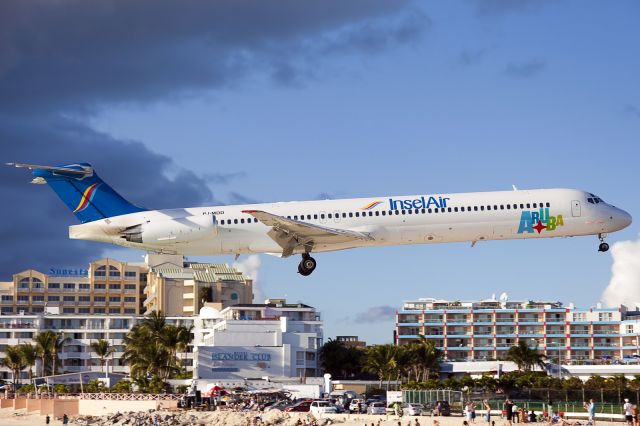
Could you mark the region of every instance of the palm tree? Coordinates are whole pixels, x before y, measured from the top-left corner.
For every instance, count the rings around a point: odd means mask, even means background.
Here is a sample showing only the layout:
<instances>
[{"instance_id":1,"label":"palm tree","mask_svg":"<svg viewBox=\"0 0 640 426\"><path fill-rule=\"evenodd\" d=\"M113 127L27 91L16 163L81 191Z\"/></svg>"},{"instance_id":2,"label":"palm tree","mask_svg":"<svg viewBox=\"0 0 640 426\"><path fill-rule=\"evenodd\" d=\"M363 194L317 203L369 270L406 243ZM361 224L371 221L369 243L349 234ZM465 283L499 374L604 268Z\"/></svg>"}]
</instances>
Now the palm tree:
<instances>
[{"instance_id":1,"label":"palm tree","mask_svg":"<svg viewBox=\"0 0 640 426\"><path fill-rule=\"evenodd\" d=\"M90 343L90 345L93 350L99 357L104 371L104 369L106 358L114 352L114 348L110 345L109 341L102 339L98 340Z\"/></svg>"},{"instance_id":2,"label":"palm tree","mask_svg":"<svg viewBox=\"0 0 640 426\"><path fill-rule=\"evenodd\" d=\"M56 373L56 368L59 362L58 358L58 354L62 352L64 346L70 339L63 336L65 335L61 332L58 333L54 333L54 337L52 340L52 355L53 361L52 359L53 375L57 374Z\"/></svg>"},{"instance_id":3,"label":"palm tree","mask_svg":"<svg viewBox=\"0 0 640 426\"><path fill-rule=\"evenodd\" d=\"M17 381L18 381L20 373L26 366L23 359L22 352L19 346L8 346L5 350L5 358L1 359L2 365L8 367L12 372L13 386L14 392L16 389Z\"/></svg>"},{"instance_id":4,"label":"palm tree","mask_svg":"<svg viewBox=\"0 0 640 426\"><path fill-rule=\"evenodd\" d=\"M507 353L505 359L514 362L520 370L529 371L535 366L538 366L543 369L545 368L545 362L546 356L542 354L538 353L537 346L533 349L529 348L525 340L520 340L517 345L510 348Z\"/></svg>"},{"instance_id":5,"label":"palm tree","mask_svg":"<svg viewBox=\"0 0 640 426\"><path fill-rule=\"evenodd\" d=\"M440 367L441 352L436 347L433 341L428 339L424 335L420 335L418 341L413 342L409 345L410 349L409 366L414 372L416 376L416 380L426 381L429 380L431 373L434 372L438 374Z\"/></svg>"},{"instance_id":6,"label":"palm tree","mask_svg":"<svg viewBox=\"0 0 640 426\"><path fill-rule=\"evenodd\" d=\"M36 364L38 357L37 348L33 345L29 343L23 343L19 345L19 347L21 353L22 359L26 367L28 367L28 373L29 383L32 384L33 380L33 368Z\"/></svg>"},{"instance_id":7,"label":"palm tree","mask_svg":"<svg viewBox=\"0 0 640 426\"><path fill-rule=\"evenodd\" d=\"M166 318L162 311L153 311L141 321L140 326L148 330L155 336L159 336L163 330L166 325Z\"/></svg>"},{"instance_id":8,"label":"palm tree","mask_svg":"<svg viewBox=\"0 0 640 426\"><path fill-rule=\"evenodd\" d=\"M56 333L50 330L39 333L35 336L36 348L37 353L41 360L42 370L42 375L44 376L52 374L52 362L55 342L56 338Z\"/></svg>"},{"instance_id":9,"label":"palm tree","mask_svg":"<svg viewBox=\"0 0 640 426\"><path fill-rule=\"evenodd\" d=\"M392 373L396 371L397 363L397 346L390 344L383 345L378 345L367 349L365 357L364 368L367 371L377 375L380 382L380 389L382 386L382 382L384 379L389 380Z\"/></svg>"}]
</instances>

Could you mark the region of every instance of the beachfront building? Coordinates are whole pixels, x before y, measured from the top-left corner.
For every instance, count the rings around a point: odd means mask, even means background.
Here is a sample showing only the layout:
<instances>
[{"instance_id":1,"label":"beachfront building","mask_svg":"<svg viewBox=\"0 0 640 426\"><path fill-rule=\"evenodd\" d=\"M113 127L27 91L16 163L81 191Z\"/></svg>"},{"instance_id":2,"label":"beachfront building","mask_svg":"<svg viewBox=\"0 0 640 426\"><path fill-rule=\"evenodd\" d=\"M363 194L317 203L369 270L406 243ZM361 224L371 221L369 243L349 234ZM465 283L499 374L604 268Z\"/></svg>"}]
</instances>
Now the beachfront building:
<instances>
[{"instance_id":1,"label":"beachfront building","mask_svg":"<svg viewBox=\"0 0 640 426\"><path fill-rule=\"evenodd\" d=\"M196 315L202 307L206 306L221 310L232 305L252 303L253 299L253 283L250 277L245 276L239 271L225 264L186 262L182 256L154 255L148 255L146 263L149 268L148 278L145 293L144 310L145 314L155 311L161 311L167 315Z\"/></svg>"},{"instance_id":2,"label":"beachfront building","mask_svg":"<svg viewBox=\"0 0 640 426\"><path fill-rule=\"evenodd\" d=\"M240 304L220 310L208 307L202 309L195 322L194 334L195 368L194 377L204 380L223 380L296 378L317 377L321 374L318 358L318 351L323 343L323 332L320 314L315 308L301 303L289 303L283 299L268 299L262 304Z\"/></svg>"},{"instance_id":3,"label":"beachfront building","mask_svg":"<svg viewBox=\"0 0 640 426\"><path fill-rule=\"evenodd\" d=\"M130 368L122 363L122 357L124 350L124 337L136 323L143 319L143 316L116 314L109 315L105 314L82 315L45 312L37 314L26 315L0 315L0 358L4 357L7 346L25 343L35 344L35 338L37 334L47 330L61 332L66 339L62 351L58 356L61 365L57 368L57 373L102 372L106 369L111 373L119 373L128 374ZM107 340L115 351L106 360L106 366L101 366L101 360L91 348L90 343L102 339ZM189 327L195 322L193 317L174 317L166 317L166 322L177 326L182 325ZM193 363L192 346L189 346L184 353L179 354L187 370L191 372ZM0 366L0 380L11 380L11 370L5 366ZM22 379L27 378L27 368L21 373Z\"/></svg>"},{"instance_id":4,"label":"beachfront building","mask_svg":"<svg viewBox=\"0 0 640 426\"><path fill-rule=\"evenodd\" d=\"M80 268L52 267L46 272L30 269L14 274L12 281L0 283L0 311L2 315L43 313L46 307L55 307L63 314L93 314L136 315L141 314L144 297L143 290L146 285L147 267L143 264L131 264L111 259L101 259L90 263L88 269Z\"/></svg>"},{"instance_id":5,"label":"beachfront building","mask_svg":"<svg viewBox=\"0 0 640 426\"><path fill-rule=\"evenodd\" d=\"M623 306L608 309L599 305L585 309L577 308L571 304L565 307L561 302L543 301L512 301L504 297L497 299L466 301L439 300L429 298L406 301L397 313L395 331L396 343L400 345L415 341L422 335L443 352L446 361L476 361L504 359L509 348L524 340L531 347L537 347L540 352L547 356L550 362L573 363L635 361L640 353L640 313L637 309L632 311Z\"/></svg>"}]
</instances>

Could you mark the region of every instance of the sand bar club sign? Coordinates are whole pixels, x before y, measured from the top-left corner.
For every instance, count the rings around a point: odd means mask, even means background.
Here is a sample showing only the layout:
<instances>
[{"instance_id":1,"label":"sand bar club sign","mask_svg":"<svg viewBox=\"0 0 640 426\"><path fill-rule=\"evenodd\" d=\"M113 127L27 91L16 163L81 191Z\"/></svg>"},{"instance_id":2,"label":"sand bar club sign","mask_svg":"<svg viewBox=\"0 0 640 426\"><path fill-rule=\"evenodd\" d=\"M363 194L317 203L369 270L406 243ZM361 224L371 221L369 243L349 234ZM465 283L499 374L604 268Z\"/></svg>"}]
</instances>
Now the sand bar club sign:
<instances>
[{"instance_id":1,"label":"sand bar club sign","mask_svg":"<svg viewBox=\"0 0 640 426\"><path fill-rule=\"evenodd\" d=\"M217 347L198 347L198 376L203 379L256 378L262 377L266 375L273 376L283 376L283 369L282 356L283 351L283 347Z\"/></svg>"}]
</instances>

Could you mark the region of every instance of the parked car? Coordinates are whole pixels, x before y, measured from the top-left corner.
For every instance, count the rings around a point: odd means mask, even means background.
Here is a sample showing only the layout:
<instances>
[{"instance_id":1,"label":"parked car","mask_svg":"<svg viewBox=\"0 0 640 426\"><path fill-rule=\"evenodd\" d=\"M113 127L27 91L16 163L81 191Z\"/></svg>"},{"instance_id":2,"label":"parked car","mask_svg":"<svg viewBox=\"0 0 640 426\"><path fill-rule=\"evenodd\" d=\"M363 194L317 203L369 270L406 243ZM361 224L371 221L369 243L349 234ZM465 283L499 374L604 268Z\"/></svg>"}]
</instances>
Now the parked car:
<instances>
[{"instance_id":1,"label":"parked car","mask_svg":"<svg viewBox=\"0 0 640 426\"><path fill-rule=\"evenodd\" d=\"M281 400L267 406L264 409L265 412L272 410L275 410L284 411L287 406L291 404L291 401L287 400Z\"/></svg>"},{"instance_id":2,"label":"parked car","mask_svg":"<svg viewBox=\"0 0 640 426\"><path fill-rule=\"evenodd\" d=\"M431 402L426 403L424 411L430 412L434 415L438 415L438 404L440 404L440 415L445 416L451 416L451 408L449 402L445 400L441 401L437 401Z\"/></svg>"},{"instance_id":3,"label":"parked car","mask_svg":"<svg viewBox=\"0 0 640 426\"><path fill-rule=\"evenodd\" d=\"M329 401L325 400L314 400L310 406L310 412L315 415L316 414L337 413L338 411L337 407Z\"/></svg>"},{"instance_id":4,"label":"parked car","mask_svg":"<svg viewBox=\"0 0 640 426\"><path fill-rule=\"evenodd\" d=\"M373 402L367 406L367 414L386 414L386 404L383 402Z\"/></svg>"},{"instance_id":5,"label":"parked car","mask_svg":"<svg viewBox=\"0 0 640 426\"><path fill-rule=\"evenodd\" d=\"M349 407L349 412L354 413L365 413L367 408L367 405L365 401L361 399L353 399L350 404Z\"/></svg>"},{"instance_id":6,"label":"parked car","mask_svg":"<svg viewBox=\"0 0 640 426\"><path fill-rule=\"evenodd\" d=\"M311 406L312 400L304 400L288 406L287 406L284 411L289 412L309 412Z\"/></svg>"},{"instance_id":7,"label":"parked car","mask_svg":"<svg viewBox=\"0 0 640 426\"><path fill-rule=\"evenodd\" d=\"M421 404L415 403L405 403L401 405L401 407L403 415L415 416L419 416L422 412L422 408Z\"/></svg>"}]
</instances>

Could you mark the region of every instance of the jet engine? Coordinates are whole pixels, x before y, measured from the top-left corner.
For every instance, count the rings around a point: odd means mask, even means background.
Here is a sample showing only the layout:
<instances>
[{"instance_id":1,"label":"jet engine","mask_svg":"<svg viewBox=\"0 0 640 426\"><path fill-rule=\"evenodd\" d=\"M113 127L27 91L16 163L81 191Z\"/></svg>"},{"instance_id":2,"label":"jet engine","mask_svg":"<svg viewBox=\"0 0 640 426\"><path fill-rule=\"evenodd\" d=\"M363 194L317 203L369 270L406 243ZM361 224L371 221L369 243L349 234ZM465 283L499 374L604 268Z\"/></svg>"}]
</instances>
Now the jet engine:
<instances>
[{"instance_id":1,"label":"jet engine","mask_svg":"<svg viewBox=\"0 0 640 426\"><path fill-rule=\"evenodd\" d=\"M214 216L206 216L204 215L162 220L151 220L145 223L129 227L120 232L120 237L129 242L144 244L170 244L194 241L217 235L217 222Z\"/></svg>"}]
</instances>

